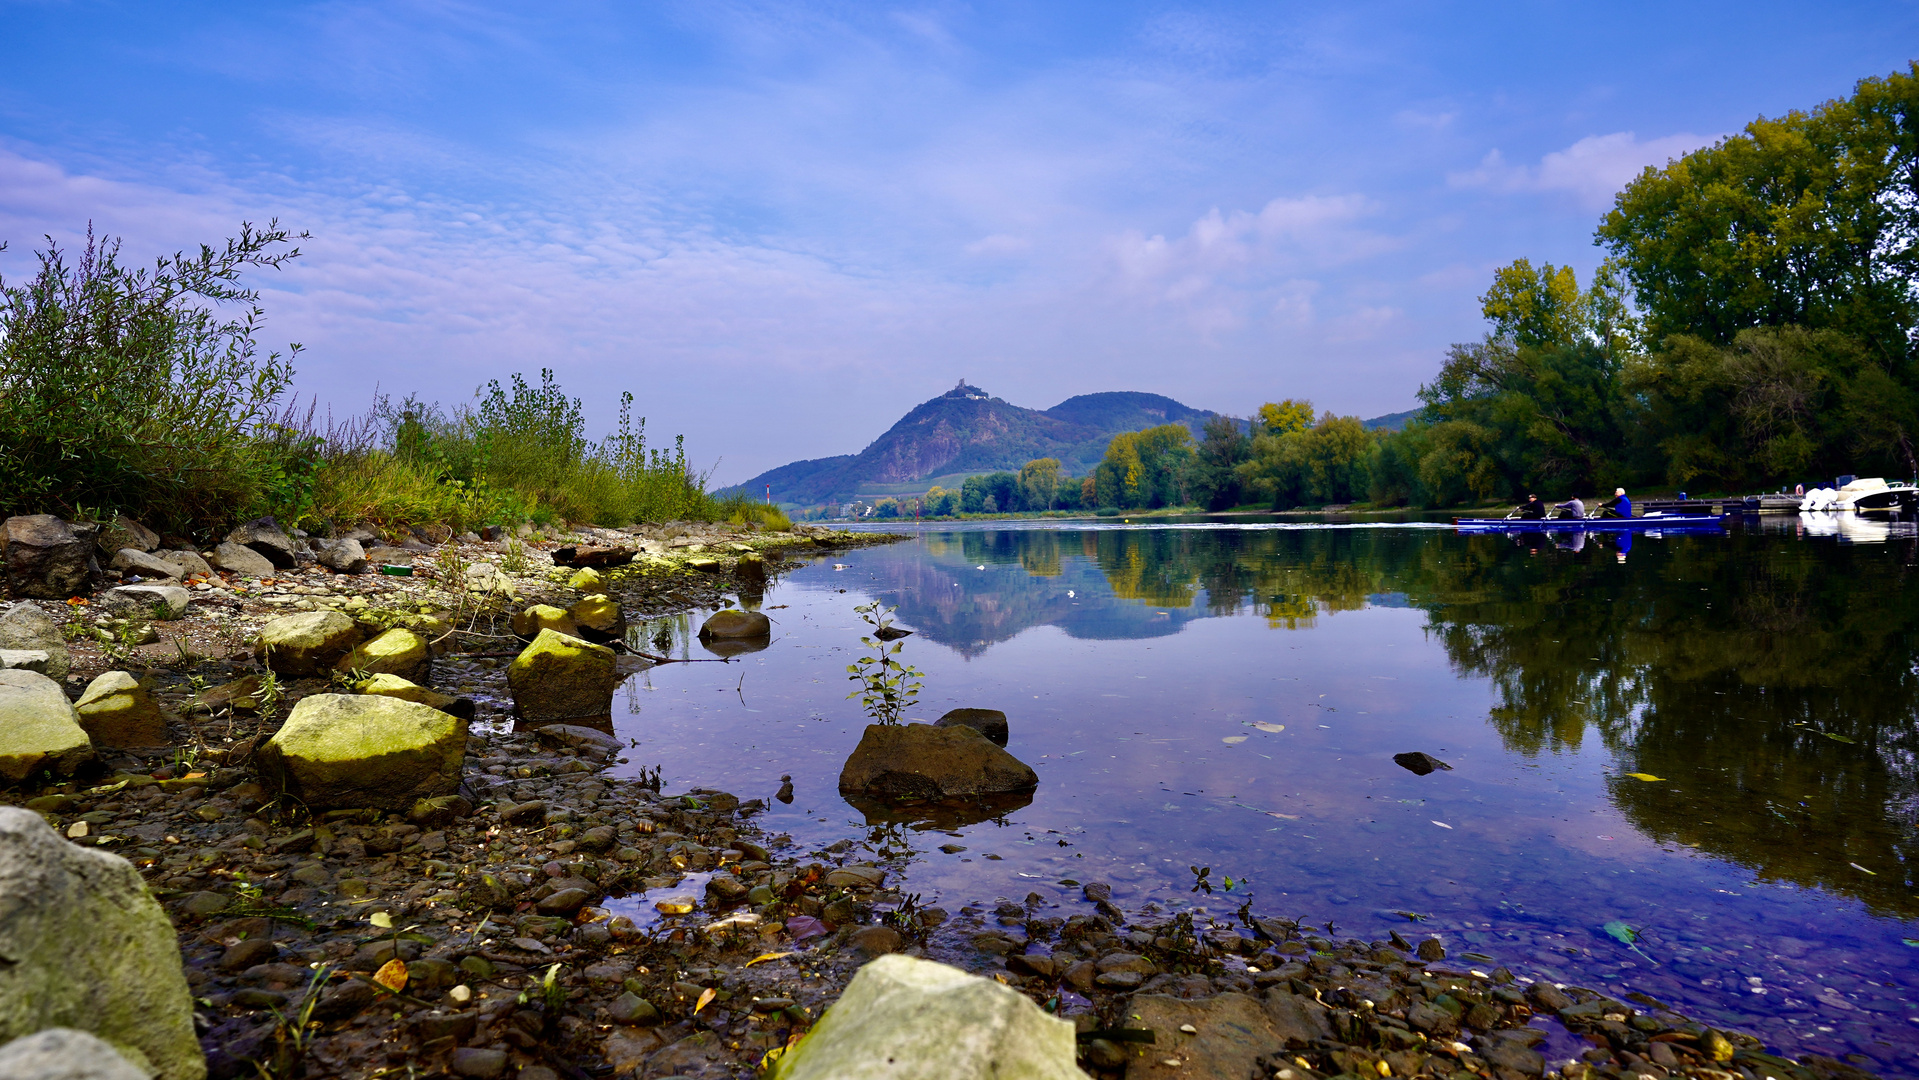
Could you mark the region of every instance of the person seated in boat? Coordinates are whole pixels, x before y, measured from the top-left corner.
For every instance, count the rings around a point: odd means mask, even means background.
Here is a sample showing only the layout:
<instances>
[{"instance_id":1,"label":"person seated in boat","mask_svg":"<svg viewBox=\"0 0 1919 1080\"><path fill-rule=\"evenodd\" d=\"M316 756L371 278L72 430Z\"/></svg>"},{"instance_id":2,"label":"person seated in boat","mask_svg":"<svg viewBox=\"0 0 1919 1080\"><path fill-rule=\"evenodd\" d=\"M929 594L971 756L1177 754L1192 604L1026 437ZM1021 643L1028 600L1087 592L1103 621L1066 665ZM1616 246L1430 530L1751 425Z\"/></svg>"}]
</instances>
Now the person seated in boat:
<instances>
[{"instance_id":1,"label":"person seated in boat","mask_svg":"<svg viewBox=\"0 0 1919 1080\"><path fill-rule=\"evenodd\" d=\"M1616 488L1614 497L1603 504L1601 517L1630 519L1633 515L1632 504L1630 499L1623 488Z\"/></svg>"},{"instance_id":2,"label":"person seated in boat","mask_svg":"<svg viewBox=\"0 0 1919 1080\"><path fill-rule=\"evenodd\" d=\"M1546 507L1536 494L1529 494L1525 502L1517 508L1516 515L1519 519L1534 520L1544 519L1546 515Z\"/></svg>"},{"instance_id":3,"label":"person seated in boat","mask_svg":"<svg viewBox=\"0 0 1919 1080\"><path fill-rule=\"evenodd\" d=\"M1553 505L1556 511L1565 511L1560 517L1572 519L1583 519L1585 515L1585 503L1576 495L1565 502Z\"/></svg>"}]
</instances>

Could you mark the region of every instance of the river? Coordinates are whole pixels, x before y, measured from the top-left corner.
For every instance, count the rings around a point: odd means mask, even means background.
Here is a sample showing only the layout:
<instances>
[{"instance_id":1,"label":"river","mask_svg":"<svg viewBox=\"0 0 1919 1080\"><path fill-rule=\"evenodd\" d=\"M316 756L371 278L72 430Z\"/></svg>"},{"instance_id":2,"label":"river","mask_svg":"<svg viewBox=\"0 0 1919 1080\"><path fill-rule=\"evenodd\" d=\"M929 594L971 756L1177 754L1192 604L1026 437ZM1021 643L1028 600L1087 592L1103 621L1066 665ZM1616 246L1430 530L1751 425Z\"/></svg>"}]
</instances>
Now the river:
<instances>
[{"instance_id":1,"label":"river","mask_svg":"<svg viewBox=\"0 0 1919 1080\"><path fill-rule=\"evenodd\" d=\"M707 785L770 801L763 823L809 849L851 836L913 852L904 887L930 906L1063 893L1062 881L1110 881L1122 907L1202 905L1333 923L1341 936L1439 935L1457 963L1653 998L1711 1023L1752 1031L1779 1051L1844 1057L1886 1075L1919 1075L1919 729L1919 541L1897 529L1861 544L1787 521L1715 535L1595 541L1460 535L1446 527L1271 523L921 527L902 543L826 556L789 571L755 603L777 623L772 645L727 664L662 665L628 682L614 708L619 734L636 742L628 769L662 764L667 791ZM990 818L904 827L872 820L840 798L835 781L864 724L845 669L861 652L857 603L892 604L925 688L909 719L931 720L955 706L1004 710L1014 752L1042 777L1031 803ZM700 658L696 613L634 628L647 647ZM1422 751L1452 767L1418 776L1393 757ZM771 800L784 775L795 784L792 804ZM1214 893L1194 893L1198 866Z\"/></svg>"}]
</instances>

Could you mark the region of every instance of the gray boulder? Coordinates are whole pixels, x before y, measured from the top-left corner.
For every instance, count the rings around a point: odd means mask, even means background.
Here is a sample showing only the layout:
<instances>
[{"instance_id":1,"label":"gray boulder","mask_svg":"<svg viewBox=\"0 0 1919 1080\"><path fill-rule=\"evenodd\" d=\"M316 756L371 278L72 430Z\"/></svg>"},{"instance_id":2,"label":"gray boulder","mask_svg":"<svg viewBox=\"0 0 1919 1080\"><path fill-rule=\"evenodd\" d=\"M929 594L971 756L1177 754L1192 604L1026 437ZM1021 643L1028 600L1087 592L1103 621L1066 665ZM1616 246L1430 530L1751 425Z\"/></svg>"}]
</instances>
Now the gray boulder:
<instances>
[{"instance_id":1,"label":"gray boulder","mask_svg":"<svg viewBox=\"0 0 1919 1080\"><path fill-rule=\"evenodd\" d=\"M87 1031L111 1045L136 1066L165 1080L203 1080L207 1069L193 1024L193 1004L173 927L132 865L120 857L66 842L38 814L15 807L0 807L0 954L10 962L0 966L0 1040L13 1040L59 1026Z\"/></svg>"},{"instance_id":2,"label":"gray boulder","mask_svg":"<svg viewBox=\"0 0 1919 1080\"><path fill-rule=\"evenodd\" d=\"M964 726L977 730L996 746L1005 747L1009 740L1009 727L1006 714L998 710L967 708L952 709L935 721L936 726Z\"/></svg>"},{"instance_id":3,"label":"gray boulder","mask_svg":"<svg viewBox=\"0 0 1919 1080\"><path fill-rule=\"evenodd\" d=\"M110 569L126 574L137 574L147 578L177 579L183 576L182 568L177 564L135 548L122 548L113 555L108 565Z\"/></svg>"},{"instance_id":4,"label":"gray boulder","mask_svg":"<svg viewBox=\"0 0 1919 1080\"><path fill-rule=\"evenodd\" d=\"M11 517L0 523L0 565L9 595L15 598L66 599L89 592L100 571L93 552L98 526L72 524L50 514Z\"/></svg>"},{"instance_id":5,"label":"gray boulder","mask_svg":"<svg viewBox=\"0 0 1919 1080\"><path fill-rule=\"evenodd\" d=\"M355 808L407 809L418 799L457 793L467 737L467 721L416 702L378 695L319 694L306 697L293 707L284 726L254 752L257 768L270 787L296 797L310 809Z\"/></svg>"},{"instance_id":6,"label":"gray boulder","mask_svg":"<svg viewBox=\"0 0 1919 1080\"><path fill-rule=\"evenodd\" d=\"M300 546L285 532L271 516L260 518L237 527L226 537L226 542L246 547L267 559L275 568L288 569L295 567L298 561L296 553Z\"/></svg>"},{"instance_id":7,"label":"gray boulder","mask_svg":"<svg viewBox=\"0 0 1919 1080\"><path fill-rule=\"evenodd\" d=\"M130 585L114 587L101 594L97 602L102 610L119 617L170 621L185 617L191 594L186 589L175 585Z\"/></svg>"},{"instance_id":8,"label":"gray boulder","mask_svg":"<svg viewBox=\"0 0 1919 1080\"><path fill-rule=\"evenodd\" d=\"M215 569L197 552L181 550L161 550L154 553L159 558L178 567L180 571L179 576L184 578L193 576L212 577Z\"/></svg>"},{"instance_id":9,"label":"gray boulder","mask_svg":"<svg viewBox=\"0 0 1919 1080\"><path fill-rule=\"evenodd\" d=\"M721 639L745 639L764 638L770 636L772 628L769 618L762 613L729 609L716 612L702 624L698 635L702 640Z\"/></svg>"},{"instance_id":10,"label":"gray boulder","mask_svg":"<svg viewBox=\"0 0 1919 1080\"><path fill-rule=\"evenodd\" d=\"M136 1066L111 1045L88 1032L56 1026L19 1038L0 1048L0 1076L12 1080L148 1080L148 1072Z\"/></svg>"},{"instance_id":11,"label":"gray boulder","mask_svg":"<svg viewBox=\"0 0 1919 1080\"><path fill-rule=\"evenodd\" d=\"M891 799L902 798L935 799L1029 792L1037 787L1038 777L1034 770L969 726L903 725L872 724L866 728L861 741L844 766L839 782L841 793Z\"/></svg>"},{"instance_id":12,"label":"gray boulder","mask_svg":"<svg viewBox=\"0 0 1919 1080\"><path fill-rule=\"evenodd\" d=\"M275 619L262 627L259 634L259 655L269 668L278 674L297 677L325 674L360 641L360 632L353 619L337 611L317 611Z\"/></svg>"},{"instance_id":13,"label":"gray boulder","mask_svg":"<svg viewBox=\"0 0 1919 1080\"><path fill-rule=\"evenodd\" d=\"M160 546L161 540L158 534L124 515L118 515L115 520L100 527L96 538L99 554L109 557L123 549L132 549L145 553L153 552Z\"/></svg>"},{"instance_id":14,"label":"gray boulder","mask_svg":"<svg viewBox=\"0 0 1919 1080\"><path fill-rule=\"evenodd\" d=\"M226 541L216 546L211 561L218 569L229 571L243 578L256 578L271 577L275 566L270 560L244 545Z\"/></svg>"},{"instance_id":15,"label":"gray boulder","mask_svg":"<svg viewBox=\"0 0 1919 1080\"><path fill-rule=\"evenodd\" d=\"M336 540L323 542L317 554L317 561L328 569L341 574L362 574L367 569L368 561L366 553L358 540L349 537Z\"/></svg>"},{"instance_id":16,"label":"gray boulder","mask_svg":"<svg viewBox=\"0 0 1919 1080\"><path fill-rule=\"evenodd\" d=\"M93 756L92 745L73 707L58 684L45 675L23 669L0 670L0 780L16 783L43 769L59 775L70 775ZM9 955L0 950L0 958Z\"/></svg>"},{"instance_id":17,"label":"gray boulder","mask_svg":"<svg viewBox=\"0 0 1919 1080\"><path fill-rule=\"evenodd\" d=\"M1075 1063L1075 1029L1072 1023L1049 1016L1023 995L1008 987L940 963L895 954L882 956L860 969L846 990L799 1044L782 1056L768 1075L770 1080L852 1080L856 1078L909 1077L919 1080L985 1080L1004 1077L1025 1080L1085 1080Z\"/></svg>"},{"instance_id":18,"label":"gray boulder","mask_svg":"<svg viewBox=\"0 0 1919 1080\"><path fill-rule=\"evenodd\" d=\"M0 649L11 650L40 651L49 654L45 667L36 669L53 679L63 679L69 672L70 656L63 633L50 617L34 604L22 602L0 616Z\"/></svg>"}]
</instances>

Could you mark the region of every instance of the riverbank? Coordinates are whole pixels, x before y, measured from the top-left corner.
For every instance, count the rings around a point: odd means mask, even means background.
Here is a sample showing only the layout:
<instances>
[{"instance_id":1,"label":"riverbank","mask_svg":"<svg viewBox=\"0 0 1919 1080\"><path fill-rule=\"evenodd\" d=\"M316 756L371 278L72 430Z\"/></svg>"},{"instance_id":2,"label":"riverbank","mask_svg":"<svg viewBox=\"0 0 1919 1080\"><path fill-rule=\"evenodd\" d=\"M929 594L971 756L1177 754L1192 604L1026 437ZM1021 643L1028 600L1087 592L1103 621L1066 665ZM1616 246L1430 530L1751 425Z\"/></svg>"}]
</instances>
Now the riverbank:
<instances>
[{"instance_id":1,"label":"riverbank","mask_svg":"<svg viewBox=\"0 0 1919 1080\"><path fill-rule=\"evenodd\" d=\"M153 624L164 640L116 652L101 642L76 641L70 687L139 655L153 694L177 715L166 751L110 756L108 775L3 796L26 802L77 841L131 857L174 917L216 1075L252 1075L247 1060L277 1061L272 1075L291 1075L296 1056L312 1074L741 1076L812 1023L867 957L900 948L998 977L1081 1027L1086 1067L1097 1075L1229 1075L1227 1064L1264 1057L1262 1075L1536 1075L1549 1066L1565 1075L1853 1075L1843 1064L1814 1061L1802 1071L1762 1056L1754 1040L1689 1024L1652 1001L1620 1002L1497 969L1482 973L1447 961L1436 940L1343 941L1331 930L1219 909L1129 910L1099 881L1061 881L1021 898L983 898L952 911L918 910L901 875L909 855L879 837L804 851L754 825L771 792L668 792L606 775L619 744L577 729L513 733L502 710L505 658L520 646L498 623L508 604L481 618L466 589L476 565L512 563L513 543L442 545L411 560L448 578L331 575L309 568L266 579L206 581L184 619ZM269 729L245 638L279 614L332 606L374 625L410 622L450 648L435 660L431 685L479 703L458 797L402 815L340 810L317 821L275 812L250 768L253 742ZM753 594L753 554L776 576L782 557L886 539L869 534L767 534L680 527L679 535L593 532L521 543L511 607L578 599L551 557L566 543L635 550L639 566L605 573L607 588L634 617L716 606L722 594ZM374 980L396 953L409 969L397 995ZM277 711L327 682L289 681ZM1604 1040L1597 1066L1561 1063L1601 1048L1567 1030ZM1259 1031L1259 1046L1227 1037L1234 1025ZM294 1023L310 1002L317 1029Z\"/></svg>"}]
</instances>

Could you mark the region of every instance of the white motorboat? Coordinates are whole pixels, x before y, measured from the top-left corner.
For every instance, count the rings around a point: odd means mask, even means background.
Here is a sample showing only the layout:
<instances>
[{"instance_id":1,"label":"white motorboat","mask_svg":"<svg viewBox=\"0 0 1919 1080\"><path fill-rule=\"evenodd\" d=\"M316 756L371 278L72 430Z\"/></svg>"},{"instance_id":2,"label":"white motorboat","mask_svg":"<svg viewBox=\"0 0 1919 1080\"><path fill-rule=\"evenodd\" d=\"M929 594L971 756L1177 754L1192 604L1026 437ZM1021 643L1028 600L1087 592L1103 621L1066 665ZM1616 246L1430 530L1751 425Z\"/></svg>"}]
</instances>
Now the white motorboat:
<instances>
[{"instance_id":1,"label":"white motorboat","mask_svg":"<svg viewBox=\"0 0 1919 1080\"><path fill-rule=\"evenodd\" d=\"M1816 488L1807 492L1800 504L1801 512L1887 511L1919 509L1919 488L1903 481L1888 483L1884 478L1856 478L1838 488Z\"/></svg>"}]
</instances>

